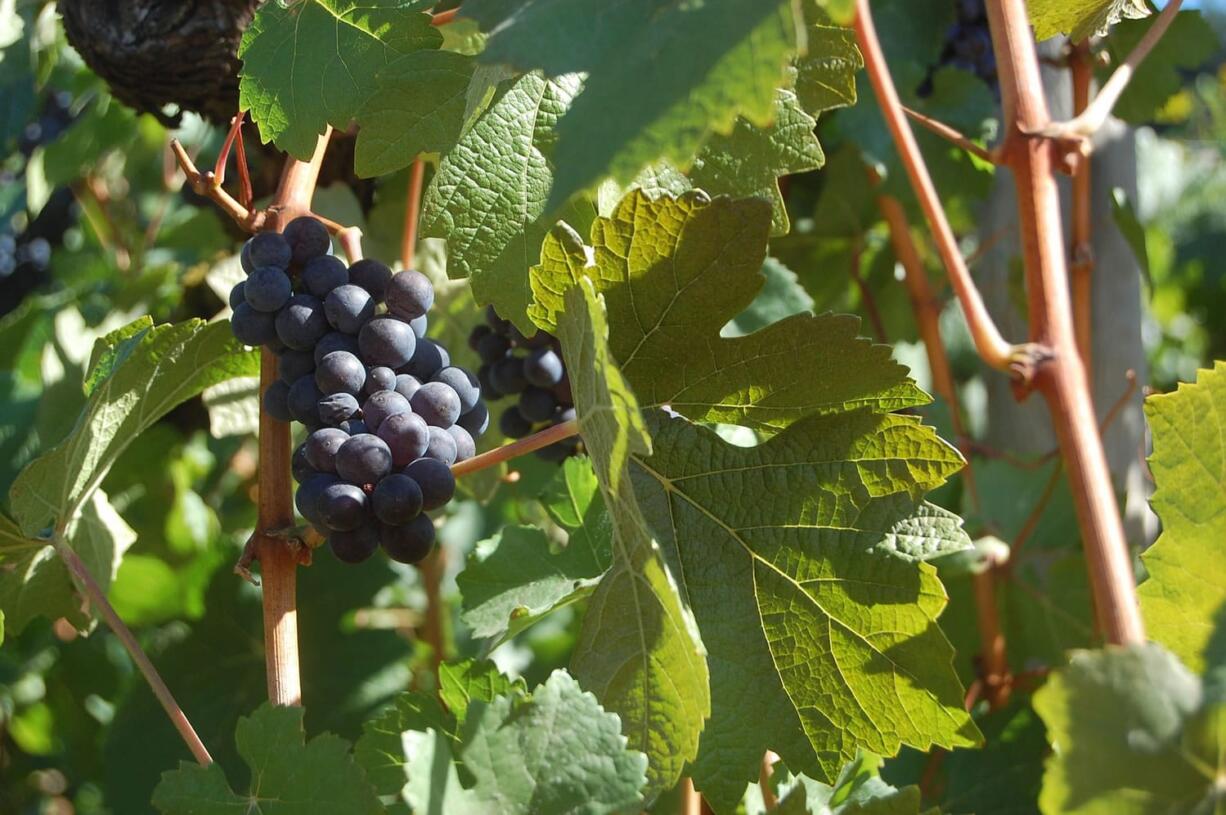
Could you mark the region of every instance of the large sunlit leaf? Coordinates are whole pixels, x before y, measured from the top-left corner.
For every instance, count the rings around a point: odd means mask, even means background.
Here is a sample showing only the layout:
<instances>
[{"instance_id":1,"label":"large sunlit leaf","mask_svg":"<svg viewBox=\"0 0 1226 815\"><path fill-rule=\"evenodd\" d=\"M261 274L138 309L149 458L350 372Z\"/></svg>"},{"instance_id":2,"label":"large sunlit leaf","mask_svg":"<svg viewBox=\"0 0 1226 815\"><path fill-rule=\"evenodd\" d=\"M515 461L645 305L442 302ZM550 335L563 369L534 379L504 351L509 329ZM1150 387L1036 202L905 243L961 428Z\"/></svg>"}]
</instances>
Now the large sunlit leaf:
<instances>
[{"instance_id":1,"label":"large sunlit leaf","mask_svg":"<svg viewBox=\"0 0 1226 815\"><path fill-rule=\"evenodd\" d=\"M1195 672L1201 672L1208 661L1226 662L1226 652L1214 660L1205 656L1217 615L1226 608L1226 451L1226 362L1218 362L1212 370L1200 370L1195 384L1181 384L1175 392L1146 399L1145 410L1153 438L1153 451L1149 463L1156 487L1150 502L1164 524L1158 542L1142 555L1149 577L1139 589L1142 610L1150 636L1167 647Z\"/></svg>"},{"instance_id":2,"label":"large sunlit leaf","mask_svg":"<svg viewBox=\"0 0 1226 815\"><path fill-rule=\"evenodd\" d=\"M1026 0L1036 37L1041 40L1063 33L1068 35L1074 41L1079 41L1096 34L1103 34L1122 19L1138 19L1150 15L1150 9L1146 0Z\"/></svg>"}]
</instances>

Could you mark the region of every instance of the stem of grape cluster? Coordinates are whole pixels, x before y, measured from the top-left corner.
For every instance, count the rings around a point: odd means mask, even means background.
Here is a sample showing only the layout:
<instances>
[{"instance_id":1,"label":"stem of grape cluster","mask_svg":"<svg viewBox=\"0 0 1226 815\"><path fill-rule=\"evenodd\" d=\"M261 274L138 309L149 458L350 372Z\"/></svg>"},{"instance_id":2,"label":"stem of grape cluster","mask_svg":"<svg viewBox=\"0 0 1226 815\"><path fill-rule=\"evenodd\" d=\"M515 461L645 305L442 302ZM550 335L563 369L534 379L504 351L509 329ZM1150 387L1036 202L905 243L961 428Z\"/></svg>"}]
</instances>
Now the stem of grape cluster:
<instances>
[{"instance_id":1,"label":"stem of grape cluster","mask_svg":"<svg viewBox=\"0 0 1226 815\"><path fill-rule=\"evenodd\" d=\"M458 477L482 470L533 452L565 439L579 434L579 425L577 420L571 419L519 440L455 464L451 469L454 476Z\"/></svg>"}]
</instances>

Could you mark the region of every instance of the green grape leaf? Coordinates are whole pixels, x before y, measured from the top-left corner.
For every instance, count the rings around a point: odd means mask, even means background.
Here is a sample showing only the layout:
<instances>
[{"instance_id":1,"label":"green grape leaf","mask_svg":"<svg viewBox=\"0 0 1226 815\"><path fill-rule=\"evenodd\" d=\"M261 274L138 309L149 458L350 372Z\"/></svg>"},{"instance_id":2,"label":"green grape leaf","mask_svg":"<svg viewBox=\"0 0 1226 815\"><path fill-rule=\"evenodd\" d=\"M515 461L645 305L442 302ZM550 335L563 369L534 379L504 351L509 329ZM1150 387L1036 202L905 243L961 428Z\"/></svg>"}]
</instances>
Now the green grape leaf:
<instances>
[{"instance_id":1,"label":"green grape leaf","mask_svg":"<svg viewBox=\"0 0 1226 815\"><path fill-rule=\"evenodd\" d=\"M454 717L445 712L434 695L421 692L408 692L398 696L390 707L363 725L363 733L354 746L354 758L363 768L377 793L383 796L397 795L405 785L406 754L401 735L409 731L432 731L442 737L456 739L456 723Z\"/></svg>"},{"instance_id":2,"label":"green grape leaf","mask_svg":"<svg viewBox=\"0 0 1226 815\"><path fill-rule=\"evenodd\" d=\"M711 663L712 711L692 773L696 783L717 809L730 807L756 773L761 754L772 748L792 769L831 782L858 747L891 756L903 746L973 746L979 735L962 706L962 689L952 668L953 650L935 623L946 599L933 567L896 558L886 548L898 527L932 511L917 496L939 485L963 465L960 456L914 418L858 412L808 417L756 448L731 447L710 430L652 412L647 419L654 453L631 461L635 492L695 614ZM970 542L963 534L947 548L964 549Z\"/></svg>"},{"instance_id":3,"label":"green grape leaf","mask_svg":"<svg viewBox=\"0 0 1226 815\"><path fill-rule=\"evenodd\" d=\"M92 623L92 617L83 610L83 602L66 567L47 541L30 539L7 517L0 515L0 612L4 613L10 633L18 635L34 617L65 618L79 630L87 631ZM125 552L135 542L136 534L115 510L102 490L95 490L65 531L66 542L76 551L104 593L110 587Z\"/></svg>"},{"instance_id":4,"label":"green grape leaf","mask_svg":"<svg viewBox=\"0 0 1226 815\"><path fill-rule=\"evenodd\" d=\"M422 50L400 57L376 74L373 91L357 115L360 125L355 150L355 172L364 178L389 174L409 165L420 153L447 153L455 146L466 119L467 96L475 65L471 57L444 50Z\"/></svg>"},{"instance_id":5,"label":"green grape leaf","mask_svg":"<svg viewBox=\"0 0 1226 815\"><path fill-rule=\"evenodd\" d=\"M780 797L777 809L771 811L782 815L876 815L919 815L921 797L919 787L913 786L899 789L882 780L878 773L882 762L879 757L861 754L843 768L833 785L828 785L802 775L795 778Z\"/></svg>"},{"instance_id":6,"label":"green grape leaf","mask_svg":"<svg viewBox=\"0 0 1226 815\"><path fill-rule=\"evenodd\" d=\"M442 157L439 168L422 198L422 235L447 239L449 276L471 278L473 292L479 304L493 303L498 310L526 330L530 329L524 316L529 300L528 269L538 262L540 243L555 220L544 204L553 178L552 155L557 121L581 86L579 77L570 75L549 79L535 72L501 82L488 106L464 131L454 149ZM557 215L581 225L591 221L591 205L580 201Z\"/></svg>"},{"instance_id":7,"label":"green grape leaf","mask_svg":"<svg viewBox=\"0 0 1226 815\"><path fill-rule=\"evenodd\" d=\"M650 445L636 399L610 357L608 330L603 304L586 278L563 294L565 308L556 325L571 383L579 425L613 526L613 564L590 598L572 660L572 670L584 687L594 691L604 707L620 716L631 747L649 756L647 798L673 786L698 749L699 735L710 710L707 663L694 626L638 506L627 468L631 454L646 455Z\"/></svg>"},{"instance_id":8,"label":"green grape leaf","mask_svg":"<svg viewBox=\"0 0 1226 815\"><path fill-rule=\"evenodd\" d=\"M1075 42L1083 40L1090 36L1105 34L1109 28L1124 19L1141 19L1151 14L1146 0L1026 0L1037 39L1044 40L1061 33L1066 34Z\"/></svg>"},{"instance_id":9,"label":"green grape leaf","mask_svg":"<svg viewBox=\"0 0 1226 815\"><path fill-rule=\"evenodd\" d=\"M778 259L767 257L761 270L765 278L764 286L751 303L720 332L725 336L742 336L762 329L785 318L813 311L814 301L799 280L797 275Z\"/></svg>"},{"instance_id":10,"label":"green grape leaf","mask_svg":"<svg viewBox=\"0 0 1226 815\"><path fill-rule=\"evenodd\" d=\"M585 458L568 458L552 481L543 500L549 516L568 533L568 544L554 552L547 535L536 527L506 526L494 537L478 544L456 581L463 599L462 618L477 637L503 637L513 635L550 611L589 595L612 561L612 532L593 470Z\"/></svg>"},{"instance_id":11,"label":"green grape leaf","mask_svg":"<svg viewBox=\"0 0 1226 815\"><path fill-rule=\"evenodd\" d=\"M250 716L239 719L235 734L237 749L252 773L250 791L235 793L219 763L203 767L181 762L179 769L165 773L154 792L153 803L163 815L294 815L377 814L385 812L360 766L353 761L347 741L328 733L306 741L301 707L277 707L265 703Z\"/></svg>"},{"instance_id":12,"label":"green grape leaf","mask_svg":"<svg viewBox=\"0 0 1226 815\"><path fill-rule=\"evenodd\" d=\"M155 326L149 318L143 318L99 341L86 382L87 402L68 437L25 467L11 487L10 500L15 519L26 536L36 536L52 524L69 524L130 441L179 404L200 393L206 387L237 376L250 375L258 371L258 355L244 351L233 338L226 322L207 324L201 320Z\"/></svg>"},{"instance_id":13,"label":"green grape leaf","mask_svg":"<svg viewBox=\"0 0 1226 815\"><path fill-rule=\"evenodd\" d=\"M349 0L303 0L294 4L266 3L260 6L241 40L238 55L243 61L239 87L239 109L250 112L264 142L271 142L299 159L308 159L314 151L317 140L329 124L344 130L361 111L366 100L375 92L377 72L404 54L440 47L443 37L430 23L430 15L412 10L421 4L408 0L369 0L362 4Z\"/></svg>"},{"instance_id":14,"label":"green grape leaf","mask_svg":"<svg viewBox=\"0 0 1226 815\"><path fill-rule=\"evenodd\" d=\"M254 434L258 431L259 411L259 376L247 376L222 381L205 389L202 393L202 401L209 415L210 434L215 438Z\"/></svg>"},{"instance_id":15,"label":"green grape leaf","mask_svg":"<svg viewBox=\"0 0 1226 815\"><path fill-rule=\"evenodd\" d=\"M1112 110L1113 115L1129 123L1144 124L1153 121L1160 108L1184 87L1186 80L1183 72L1201 66L1218 48L1218 36L1200 12L1193 10L1178 13L1167 30L1137 70ZM1107 42L1113 68L1122 62L1153 23L1145 21L1127 20L1120 23L1112 30ZM1108 72L1104 71L1099 80L1104 80Z\"/></svg>"},{"instance_id":16,"label":"green grape leaf","mask_svg":"<svg viewBox=\"0 0 1226 815\"><path fill-rule=\"evenodd\" d=\"M605 295L609 315L611 351L644 407L664 405L696 421L732 423L774 433L809 413L841 412L859 407L891 411L927 403L929 398L908 378L904 367L890 360L890 349L857 337L858 320L845 316L798 314L745 337L719 337L720 329L752 303L764 284L762 270L771 208L762 200L711 199L696 193L652 200L644 191L633 191L608 218L599 218L592 228L592 262L579 236L562 226L555 229L542 246L542 264L533 274L534 301L529 316L546 331L554 327L563 292L579 277L590 278Z\"/></svg>"},{"instance_id":17,"label":"green grape leaf","mask_svg":"<svg viewBox=\"0 0 1226 815\"><path fill-rule=\"evenodd\" d=\"M1153 643L1135 647L1076 652L1067 666L1056 671L1034 697L1034 706L1046 725L1053 752L1046 764L1040 801L1042 811L1048 815L1142 815L1149 813L1213 813L1221 810L1221 779L1226 771L1226 705L1219 699L1204 700L1201 684L1173 655Z\"/></svg>"},{"instance_id":18,"label":"green grape leaf","mask_svg":"<svg viewBox=\"0 0 1226 815\"><path fill-rule=\"evenodd\" d=\"M984 735L985 745L978 750L966 750L951 752L942 766L944 781L941 811L947 815L974 815L979 812L997 815L1031 815L1036 812L1047 742L1043 726L1033 710L1023 702L985 715L978 723Z\"/></svg>"},{"instance_id":19,"label":"green grape leaf","mask_svg":"<svg viewBox=\"0 0 1226 815\"><path fill-rule=\"evenodd\" d=\"M729 133L740 114L761 128L773 120L775 90L789 84L789 64L795 52L804 50L804 35L791 0L727 0L721 3L678 3L655 0L625 0L612 4L597 0L560 4L548 1L471 0L462 6L462 14L478 21L491 34L480 60L492 63L507 63L524 70L539 68L549 75L586 72L584 89L558 125L557 174L548 202L551 210L608 174L625 184L646 165L662 158L685 167L711 133Z\"/></svg>"},{"instance_id":20,"label":"green grape leaf","mask_svg":"<svg viewBox=\"0 0 1226 815\"><path fill-rule=\"evenodd\" d=\"M854 32L849 28L830 25L817 14L812 14L813 5L806 5L804 11L809 19L806 26L807 52L795 60L796 76L794 89L802 109L813 116L830 109L855 105L857 98L855 79L858 72L863 66L863 58L857 46Z\"/></svg>"},{"instance_id":21,"label":"green grape leaf","mask_svg":"<svg viewBox=\"0 0 1226 815\"><path fill-rule=\"evenodd\" d=\"M508 815L563 812L610 813L629 811L640 802L647 761L645 755L628 749L617 717L602 710L592 695L581 690L577 682L563 671L556 671L528 697L524 693L498 696L477 710L465 731L460 762L475 781L470 789L463 786L455 769L452 744L434 731L404 733L403 744L408 782L403 794L415 812L477 813L496 812Z\"/></svg>"},{"instance_id":22,"label":"green grape leaf","mask_svg":"<svg viewBox=\"0 0 1226 815\"><path fill-rule=\"evenodd\" d=\"M474 702L489 702L502 695L527 692L522 679L511 679L500 672L494 664L488 661L468 659L457 663L445 663L439 666L440 697L459 724L463 725L470 705Z\"/></svg>"},{"instance_id":23,"label":"green grape leaf","mask_svg":"<svg viewBox=\"0 0 1226 815\"><path fill-rule=\"evenodd\" d=\"M1199 370L1196 384L1181 384L1174 393L1151 396L1145 401L1145 411L1153 437L1153 451L1149 463L1156 487L1150 502L1163 523L1159 541L1142 555L1149 577L1139 588L1141 607L1150 636L1170 649L1192 670L1200 674L1207 663L1205 651L1213 632L1216 615L1226 607L1226 554L1221 546L1226 537L1226 409L1226 362L1217 362L1212 370Z\"/></svg>"}]
</instances>

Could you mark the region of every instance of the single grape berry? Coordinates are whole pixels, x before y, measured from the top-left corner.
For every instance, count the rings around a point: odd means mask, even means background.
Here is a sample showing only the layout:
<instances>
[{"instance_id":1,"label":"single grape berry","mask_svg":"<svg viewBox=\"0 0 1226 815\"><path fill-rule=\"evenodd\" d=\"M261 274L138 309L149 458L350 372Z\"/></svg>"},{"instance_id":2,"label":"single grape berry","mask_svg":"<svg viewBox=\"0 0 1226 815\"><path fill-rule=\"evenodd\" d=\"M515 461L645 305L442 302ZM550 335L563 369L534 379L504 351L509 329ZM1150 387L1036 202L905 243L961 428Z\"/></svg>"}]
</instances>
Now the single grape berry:
<instances>
[{"instance_id":1,"label":"single grape berry","mask_svg":"<svg viewBox=\"0 0 1226 815\"><path fill-rule=\"evenodd\" d=\"M381 425L388 417L398 414L411 412L410 402L396 391L380 391L367 398L362 407L363 419L373 432L377 433Z\"/></svg>"},{"instance_id":2,"label":"single grape berry","mask_svg":"<svg viewBox=\"0 0 1226 815\"><path fill-rule=\"evenodd\" d=\"M350 283L335 288L327 296L324 302L326 318L330 325L337 330L355 336L374 315L376 303L368 291Z\"/></svg>"},{"instance_id":3,"label":"single grape berry","mask_svg":"<svg viewBox=\"0 0 1226 815\"><path fill-rule=\"evenodd\" d=\"M455 424L445 430L452 438L455 444L456 450L455 462L459 462L473 457L476 453L476 445L472 435L461 425Z\"/></svg>"},{"instance_id":4,"label":"single grape berry","mask_svg":"<svg viewBox=\"0 0 1226 815\"><path fill-rule=\"evenodd\" d=\"M537 423L548 421L553 417L558 407L558 403L553 394L548 390L536 387L529 387L523 391L518 401L518 408L521 415L530 422Z\"/></svg>"},{"instance_id":5,"label":"single grape berry","mask_svg":"<svg viewBox=\"0 0 1226 815\"><path fill-rule=\"evenodd\" d=\"M238 307L239 303L246 303L245 292L246 281L239 281L230 291L228 301L229 306L232 310Z\"/></svg>"},{"instance_id":6,"label":"single grape berry","mask_svg":"<svg viewBox=\"0 0 1226 815\"><path fill-rule=\"evenodd\" d=\"M420 380L425 381L433 378L441 370L449 365L450 361L449 354L439 344L424 338L416 342L416 349L412 358L399 372L415 375Z\"/></svg>"},{"instance_id":7,"label":"single grape berry","mask_svg":"<svg viewBox=\"0 0 1226 815\"><path fill-rule=\"evenodd\" d=\"M264 411L277 420L289 423L293 418L289 408L288 401L290 386L283 381L279 379L269 385L262 398L262 403Z\"/></svg>"},{"instance_id":8,"label":"single grape berry","mask_svg":"<svg viewBox=\"0 0 1226 815\"><path fill-rule=\"evenodd\" d=\"M318 412L323 423L335 427L351 419L360 409L359 403L354 395L347 393L342 392L325 395L318 401Z\"/></svg>"},{"instance_id":9,"label":"single grape berry","mask_svg":"<svg viewBox=\"0 0 1226 815\"><path fill-rule=\"evenodd\" d=\"M371 503L374 514L382 523L395 526L406 524L421 514L423 497L419 485L411 478L403 474L395 473L382 479L371 495Z\"/></svg>"},{"instance_id":10,"label":"single grape berry","mask_svg":"<svg viewBox=\"0 0 1226 815\"><path fill-rule=\"evenodd\" d=\"M429 382L422 385L414 394L410 402L413 411L424 419L428 425L445 428L455 423L461 412L461 402L459 397L450 386L442 382Z\"/></svg>"},{"instance_id":11,"label":"single grape berry","mask_svg":"<svg viewBox=\"0 0 1226 815\"><path fill-rule=\"evenodd\" d=\"M319 221L309 216L301 216L289 222L284 228L283 237L291 249L293 262L301 266L318 257L328 254L331 250L331 239L326 227Z\"/></svg>"},{"instance_id":12,"label":"single grape berry","mask_svg":"<svg viewBox=\"0 0 1226 815\"><path fill-rule=\"evenodd\" d=\"M365 391L368 396L380 391L393 390L396 388L397 380L397 375L393 369L381 366L371 368L368 372Z\"/></svg>"},{"instance_id":13,"label":"single grape berry","mask_svg":"<svg viewBox=\"0 0 1226 815\"><path fill-rule=\"evenodd\" d=\"M505 358L510 351L510 344L506 337L491 331L478 339L476 350L483 363L493 364Z\"/></svg>"},{"instance_id":14,"label":"single grape berry","mask_svg":"<svg viewBox=\"0 0 1226 815\"><path fill-rule=\"evenodd\" d=\"M416 481L423 494L423 510L427 511L440 508L451 500L455 491L455 480L448 465L431 458L420 458L409 464L403 473Z\"/></svg>"},{"instance_id":15,"label":"single grape berry","mask_svg":"<svg viewBox=\"0 0 1226 815\"><path fill-rule=\"evenodd\" d=\"M366 368L358 357L346 351L336 351L328 354L321 360L315 374L317 386L324 394L339 393L347 393L356 395L362 392L366 382Z\"/></svg>"},{"instance_id":16,"label":"single grape berry","mask_svg":"<svg viewBox=\"0 0 1226 815\"><path fill-rule=\"evenodd\" d=\"M244 293L246 302L258 311L269 312L276 312L285 305L292 295L292 284L289 277L281 269L274 267L259 267L245 280Z\"/></svg>"},{"instance_id":17,"label":"single grape berry","mask_svg":"<svg viewBox=\"0 0 1226 815\"><path fill-rule=\"evenodd\" d=\"M323 395L316 385L313 374L297 379L290 388L288 400L289 409L294 419L310 428L317 428L323 423L319 413L318 404Z\"/></svg>"},{"instance_id":18,"label":"single grape berry","mask_svg":"<svg viewBox=\"0 0 1226 815\"><path fill-rule=\"evenodd\" d=\"M352 418L338 424L338 428L344 431L351 436L372 432L367 425L362 419Z\"/></svg>"},{"instance_id":19,"label":"single grape berry","mask_svg":"<svg viewBox=\"0 0 1226 815\"><path fill-rule=\"evenodd\" d=\"M386 287L385 298L389 312L393 315L407 322L425 315L434 303L434 289L429 279L420 272L412 270L404 270L392 276Z\"/></svg>"},{"instance_id":20,"label":"single grape berry","mask_svg":"<svg viewBox=\"0 0 1226 815\"><path fill-rule=\"evenodd\" d=\"M393 560L407 564L415 564L425 559L431 552L435 541L435 531L433 523L427 515L420 515L406 524L398 526L383 525L380 534L380 542L386 554Z\"/></svg>"},{"instance_id":21,"label":"single grape berry","mask_svg":"<svg viewBox=\"0 0 1226 815\"><path fill-rule=\"evenodd\" d=\"M362 259L350 266L349 270L350 282L365 289L377 303L383 301L389 284L393 275L390 268L377 260L369 259Z\"/></svg>"},{"instance_id":22,"label":"single grape berry","mask_svg":"<svg viewBox=\"0 0 1226 815\"><path fill-rule=\"evenodd\" d=\"M291 472L294 479L298 484L302 484L307 480L312 477L319 474L310 464L305 455L305 442L297 447L294 452L291 459Z\"/></svg>"},{"instance_id":23,"label":"single grape berry","mask_svg":"<svg viewBox=\"0 0 1226 815\"><path fill-rule=\"evenodd\" d=\"M396 377L395 391L403 396L407 399L411 400L413 395L420 388L422 383L415 377L410 374L398 374Z\"/></svg>"},{"instance_id":24,"label":"single grape berry","mask_svg":"<svg viewBox=\"0 0 1226 815\"><path fill-rule=\"evenodd\" d=\"M316 298L307 294L294 294L276 316L276 334L287 347L302 350L311 349L329 330L322 303Z\"/></svg>"},{"instance_id":25,"label":"single grape berry","mask_svg":"<svg viewBox=\"0 0 1226 815\"><path fill-rule=\"evenodd\" d=\"M528 384L523 372L523 362L513 357L507 357L493 364L490 373L490 378L493 385L499 393L510 395L520 394Z\"/></svg>"},{"instance_id":26,"label":"single grape berry","mask_svg":"<svg viewBox=\"0 0 1226 815\"><path fill-rule=\"evenodd\" d=\"M387 417L379 426L377 435L387 443L392 453L394 467L402 468L412 461L425 455L430 441L429 427L421 417L409 412L404 412Z\"/></svg>"},{"instance_id":27,"label":"single grape berry","mask_svg":"<svg viewBox=\"0 0 1226 815\"><path fill-rule=\"evenodd\" d=\"M319 503L320 519L323 526L333 531L350 531L362 525L367 519L367 495L361 488L349 483L337 482L324 488Z\"/></svg>"},{"instance_id":28,"label":"single grape berry","mask_svg":"<svg viewBox=\"0 0 1226 815\"><path fill-rule=\"evenodd\" d=\"M323 492L327 487L341 482L334 474L318 474L301 482L295 496L295 504L299 513L313 524L322 525L322 504Z\"/></svg>"},{"instance_id":29,"label":"single grape berry","mask_svg":"<svg viewBox=\"0 0 1226 815\"><path fill-rule=\"evenodd\" d=\"M409 324L417 338L422 338L426 336L428 328L428 318L426 314L412 320L409 323Z\"/></svg>"},{"instance_id":30,"label":"single grape berry","mask_svg":"<svg viewBox=\"0 0 1226 815\"><path fill-rule=\"evenodd\" d=\"M488 364L482 364L478 369L476 374L479 385L483 394L486 398L495 400L500 398L505 395L495 387L492 378L492 365Z\"/></svg>"},{"instance_id":31,"label":"single grape berry","mask_svg":"<svg viewBox=\"0 0 1226 815\"><path fill-rule=\"evenodd\" d=\"M475 352L478 352L482 341L486 336L493 334L493 330L486 324L482 323L477 325L470 331L467 342L470 349Z\"/></svg>"},{"instance_id":32,"label":"single grape berry","mask_svg":"<svg viewBox=\"0 0 1226 815\"><path fill-rule=\"evenodd\" d=\"M456 442L452 435L442 428L433 426L428 428L428 444L424 457L439 461L449 466L456 462L458 451Z\"/></svg>"},{"instance_id":33,"label":"single grape berry","mask_svg":"<svg viewBox=\"0 0 1226 815\"><path fill-rule=\"evenodd\" d=\"M242 302L234 309L231 318L231 327L233 335L245 345L254 346L266 345L278 337L275 315L255 310L248 303Z\"/></svg>"},{"instance_id":34,"label":"single grape berry","mask_svg":"<svg viewBox=\"0 0 1226 815\"><path fill-rule=\"evenodd\" d=\"M471 411L479 401L481 396L480 386L475 376L466 370L452 366L441 369L434 377L434 381L443 383L452 388L459 398L461 407L461 414Z\"/></svg>"},{"instance_id":35,"label":"single grape berry","mask_svg":"<svg viewBox=\"0 0 1226 815\"><path fill-rule=\"evenodd\" d=\"M308 292L323 301L334 289L349 283L349 275L348 270L343 261L333 255L323 255L308 262L304 267L301 274L301 282Z\"/></svg>"},{"instance_id":36,"label":"single grape berry","mask_svg":"<svg viewBox=\"0 0 1226 815\"><path fill-rule=\"evenodd\" d=\"M505 409L499 420L499 427L502 434L508 438L515 439L523 438L531 434L533 429L532 424L522 415L517 407L513 406Z\"/></svg>"},{"instance_id":37,"label":"single grape berry","mask_svg":"<svg viewBox=\"0 0 1226 815\"><path fill-rule=\"evenodd\" d=\"M530 384L543 388L549 388L557 384L561 381L565 371L562 359L552 348L538 348L530 353L524 363L524 377Z\"/></svg>"},{"instance_id":38,"label":"single grape berry","mask_svg":"<svg viewBox=\"0 0 1226 815\"><path fill-rule=\"evenodd\" d=\"M289 244L282 235L272 232L262 232L251 238L244 246L240 255L240 261L245 272L249 274L256 269L264 267L288 268L292 259L292 250Z\"/></svg>"},{"instance_id":39,"label":"single grape berry","mask_svg":"<svg viewBox=\"0 0 1226 815\"><path fill-rule=\"evenodd\" d=\"M380 317L372 320L364 325L359 332L359 347L363 358L369 365L389 367L395 369L402 367L412 359L417 343L416 338L411 328L405 323L394 318Z\"/></svg>"},{"instance_id":40,"label":"single grape berry","mask_svg":"<svg viewBox=\"0 0 1226 815\"><path fill-rule=\"evenodd\" d=\"M335 458L342 445L349 440L350 436L343 431L336 428L322 428L311 433L307 438L304 444L305 458L314 470L321 472L333 473L337 472Z\"/></svg>"},{"instance_id":41,"label":"single grape berry","mask_svg":"<svg viewBox=\"0 0 1226 815\"><path fill-rule=\"evenodd\" d=\"M461 415L455 425L465 429L474 438L481 436L488 428L490 419L488 409L484 402L478 402L473 409Z\"/></svg>"},{"instance_id":42,"label":"single grape berry","mask_svg":"<svg viewBox=\"0 0 1226 815\"><path fill-rule=\"evenodd\" d=\"M353 484L365 485L369 484L374 485L392 470L392 454L387 444L377 436L368 433L351 437L341 445L335 456L336 471L343 479Z\"/></svg>"},{"instance_id":43,"label":"single grape berry","mask_svg":"<svg viewBox=\"0 0 1226 815\"><path fill-rule=\"evenodd\" d=\"M305 350L287 349L278 354L277 370L279 378L288 384L292 384L303 376L313 375L316 364L312 352Z\"/></svg>"},{"instance_id":44,"label":"single grape berry","mask_svg":"<svg viewBox=\"0 0 1226 815\"><path fill-rule=\"evenodd\" d=\"M356 337L339 331L332 331L324 335L316 345L314 350L313 361L316 367L327 354L337 351L345 351L356 356L360 356L360 351Z\"/></svg>"},{"instance_id":45,"label":"single grape berry","mask_svg":"<svg viewBox=\"0 0 1226 815\"><path fill-rule=\"evenodd\" d=\"M373 522L361 526L354 530L343 532L334 532L328 535L328 541L329 547L338 560L350 564L358 564L368 559L379 547L380 541L379 530Z\"/></svg>"}]
</instances>

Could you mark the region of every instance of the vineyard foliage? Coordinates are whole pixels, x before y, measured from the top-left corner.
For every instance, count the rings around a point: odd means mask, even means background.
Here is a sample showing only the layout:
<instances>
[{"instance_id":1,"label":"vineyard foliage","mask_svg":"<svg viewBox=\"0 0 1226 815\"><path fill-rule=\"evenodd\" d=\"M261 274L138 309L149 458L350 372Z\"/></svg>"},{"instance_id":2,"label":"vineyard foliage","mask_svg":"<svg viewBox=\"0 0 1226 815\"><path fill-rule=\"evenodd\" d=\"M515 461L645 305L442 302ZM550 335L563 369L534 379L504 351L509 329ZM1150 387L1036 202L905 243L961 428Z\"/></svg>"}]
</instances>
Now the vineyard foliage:
<instances>
[{"instance_id":1,"label":"vineyard foliage","mask_svg":"<svg viewBox=\"0 0 1226 815\"><path fill-rule=\"evenodd\" d=\"M1144 277L1144 414L1153 518L1131 529L1148 644L1105 647L1097 630L1075 514L1060 460L989 444L991 370L979 362L866 77L848 0L464 0L455 16L425 0L271 0L257 5L241 38L235 93L258 207L269 203L285 155L306 161L331 138L312 211L361 233L366 258L402 257L406 230L420 225L414 266L430 278L429 345L480 380L493 417L480 451L525 434L497 419L482 336L498 358L556 337L570 400L549 402L554 429L573 414L579 437L556 456L515 458L458 478L457 496L433 513L439 549L422 569L380 557L342 564L301 519L291 533L315 547L297 576L303 706L267 704L260 590L232 572L255 528L258 468L290 465L257 460L260 354L233 337L252 298L241 229L173 169L172 138L204 169L225 146L227 127L170 105L152 115L131 110L67 42L55 2L0 2L0 664L0 811L106 813L674 813L693 788L716 813L1207 813L1221 810L1226 750L1226 365L1220 197L1226 190L1223 13L1182 10L1116 108L1135 135L1140 201L1122 180L1094 210ZM873 0L872 9L903 104L988 146L1001 133L1000 89L981 3L946 0ZM1005 171L925 130L918 140L974 273L996 241L978 223ZM1029 0L1037 36L1085 38L1115 64L1144 37L1156 11L1146 0ZM78 561L141 643L216 761L197 766L90 595ZM932 282L933 305L909 298L884 202L898 201ZM984 615L997 620L1012 695L999 705L985 665ZM1018 314L1028 306L1019 257L999 276ZM926 347L915 317L928 304L940 309L941 347ZM941 400L936 358L950 363L959 405ZM1110 336L1112 315L1095 312L1095 331Z\"/></svg>"}]
</instances>

